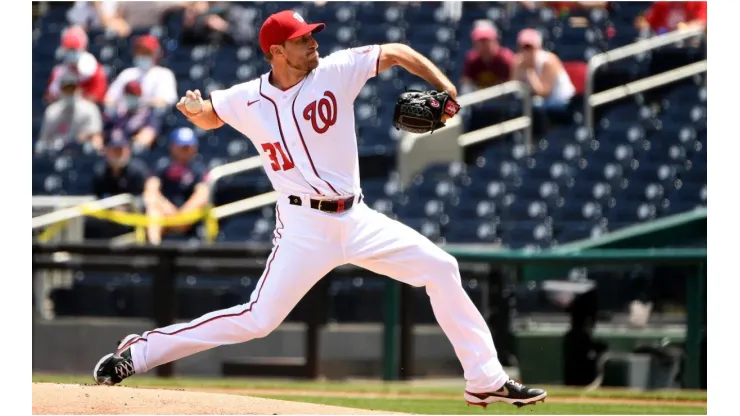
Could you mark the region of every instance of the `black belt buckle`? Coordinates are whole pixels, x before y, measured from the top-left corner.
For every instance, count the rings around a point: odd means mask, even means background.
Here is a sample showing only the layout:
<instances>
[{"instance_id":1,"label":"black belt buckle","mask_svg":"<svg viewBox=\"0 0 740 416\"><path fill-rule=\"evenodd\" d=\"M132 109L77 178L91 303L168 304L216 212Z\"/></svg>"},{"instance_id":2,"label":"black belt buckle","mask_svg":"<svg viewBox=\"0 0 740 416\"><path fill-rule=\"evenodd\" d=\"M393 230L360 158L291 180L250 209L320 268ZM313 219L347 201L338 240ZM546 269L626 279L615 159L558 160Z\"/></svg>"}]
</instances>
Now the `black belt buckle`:
<instances>
[{"instance_id":1,"label":"black belt buckle","mask_svg":"<svg viewBox=\"0 0 740 416\"><path fill-rule=\"evenodd\" d=\"M320 200L310 199L310 207L326 213L342 213L353 207L355 196L346 199L330 200ZM293 195L288 196L290 205L302 205L302 201L300 197ZM362 195L359 196L358 202L362 202Z\"/></svg>"}]
</instances>

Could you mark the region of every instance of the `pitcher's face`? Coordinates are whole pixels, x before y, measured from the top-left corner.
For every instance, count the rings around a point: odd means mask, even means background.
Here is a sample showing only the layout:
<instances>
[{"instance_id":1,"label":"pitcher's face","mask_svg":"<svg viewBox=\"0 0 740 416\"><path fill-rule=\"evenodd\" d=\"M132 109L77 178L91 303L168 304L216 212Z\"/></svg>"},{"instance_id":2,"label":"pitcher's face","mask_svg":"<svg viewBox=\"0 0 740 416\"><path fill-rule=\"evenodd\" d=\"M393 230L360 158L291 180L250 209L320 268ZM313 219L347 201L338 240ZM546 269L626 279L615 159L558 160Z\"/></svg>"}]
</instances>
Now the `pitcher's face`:
<instances>
[{"instance_id":1,"label":"pitcher's face","mask_svg":"<svg viewBox=\"0 0 740 416\"><path fill-rule=\"evenodd\" d=\"M288 65L292 68L301 71L309 72L317 67L319 63L318 44L310 33L298 38L286 41L283 49L285 58Z\"/></svg>"}]
</instances>

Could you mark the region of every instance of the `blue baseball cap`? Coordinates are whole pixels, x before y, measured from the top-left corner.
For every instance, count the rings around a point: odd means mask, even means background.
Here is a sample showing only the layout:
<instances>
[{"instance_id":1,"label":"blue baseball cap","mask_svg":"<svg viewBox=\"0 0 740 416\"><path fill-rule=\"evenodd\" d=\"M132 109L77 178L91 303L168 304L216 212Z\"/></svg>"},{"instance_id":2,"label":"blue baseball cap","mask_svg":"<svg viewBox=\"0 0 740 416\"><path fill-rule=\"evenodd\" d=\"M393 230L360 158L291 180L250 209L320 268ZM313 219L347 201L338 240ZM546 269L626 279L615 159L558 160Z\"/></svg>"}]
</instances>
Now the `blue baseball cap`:
<instances>
[{"instance_id":1,"label":"blue baseball cap","mask_svg":"<svg viewBox=\"0 0 740 416\"><path fill-rule=\"evenodd\" d=\"M129 140L121 129L113 129L104 139L104 147L115 148L127 147L131 144Z\"/></svg>"},{"instance_id":2,"label":"blue baseball cap","mask_svg":"<svg viewBox=\"0 0 740 416\"><path fill-rule=\"evenodd\" d=\"M198 140L196 136L194 131L190 128L186 127L182 127L173 131L170 136L170 143L175 144L181 146L198 146Z\"/></svg>"}]
</instances>

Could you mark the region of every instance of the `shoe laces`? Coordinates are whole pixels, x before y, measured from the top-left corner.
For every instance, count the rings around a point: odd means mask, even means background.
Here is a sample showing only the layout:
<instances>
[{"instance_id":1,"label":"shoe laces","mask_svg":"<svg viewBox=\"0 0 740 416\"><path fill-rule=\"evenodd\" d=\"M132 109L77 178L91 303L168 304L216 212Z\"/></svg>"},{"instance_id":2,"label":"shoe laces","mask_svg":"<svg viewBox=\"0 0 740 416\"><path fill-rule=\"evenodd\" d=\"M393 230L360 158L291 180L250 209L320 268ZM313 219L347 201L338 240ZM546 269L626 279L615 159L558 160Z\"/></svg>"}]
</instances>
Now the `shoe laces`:
<instances>
[{"instance_id":1,"label":"shoe laces","mask_svg":"<svg viewBox=\"0 0 740 416\"><path fill-rule=\"evenodd\" d=\"M525 387L523 384L522 384L512 379L510 379L509 381L508 379L508 383L521 390L526 388Z\"/></svg>"},{"instance_id":2,"label":"shoe laces","mask_svg":"<svg viewBox=\"0 0 740 416\"><path fill-rule=\"evenodd\" d=\"M115 373L120 379L124 379L135 374L135 370L132 361L128 359L124 359L117 363L114 369Z\"/></svg>"}]
</instances>

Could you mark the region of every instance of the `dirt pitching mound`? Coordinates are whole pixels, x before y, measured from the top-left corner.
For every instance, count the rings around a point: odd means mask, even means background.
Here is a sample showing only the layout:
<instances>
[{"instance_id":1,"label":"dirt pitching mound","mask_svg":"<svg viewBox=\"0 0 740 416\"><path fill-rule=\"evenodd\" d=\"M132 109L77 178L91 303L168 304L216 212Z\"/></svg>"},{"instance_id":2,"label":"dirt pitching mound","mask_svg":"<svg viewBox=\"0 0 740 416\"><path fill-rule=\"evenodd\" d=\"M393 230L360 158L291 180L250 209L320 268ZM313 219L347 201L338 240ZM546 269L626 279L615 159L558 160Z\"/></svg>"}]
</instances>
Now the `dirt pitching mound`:
<instances>
[{"instance_id":1,"label":"dirt pitching mound","mask_svg":"<svg viewBox=\"0 0 740 416\"><path fill-rule=\"evenodd\" d=\"M267 414L272 415L307 414L389 414L384 412L268 399L237 395L186 391L130 388L126 387L90 386L67 384L32 383L32 414L65 414L69 415L104 414L153 414L208 415L212 414L231 415Z\"/></svg>"}]
</instances>

